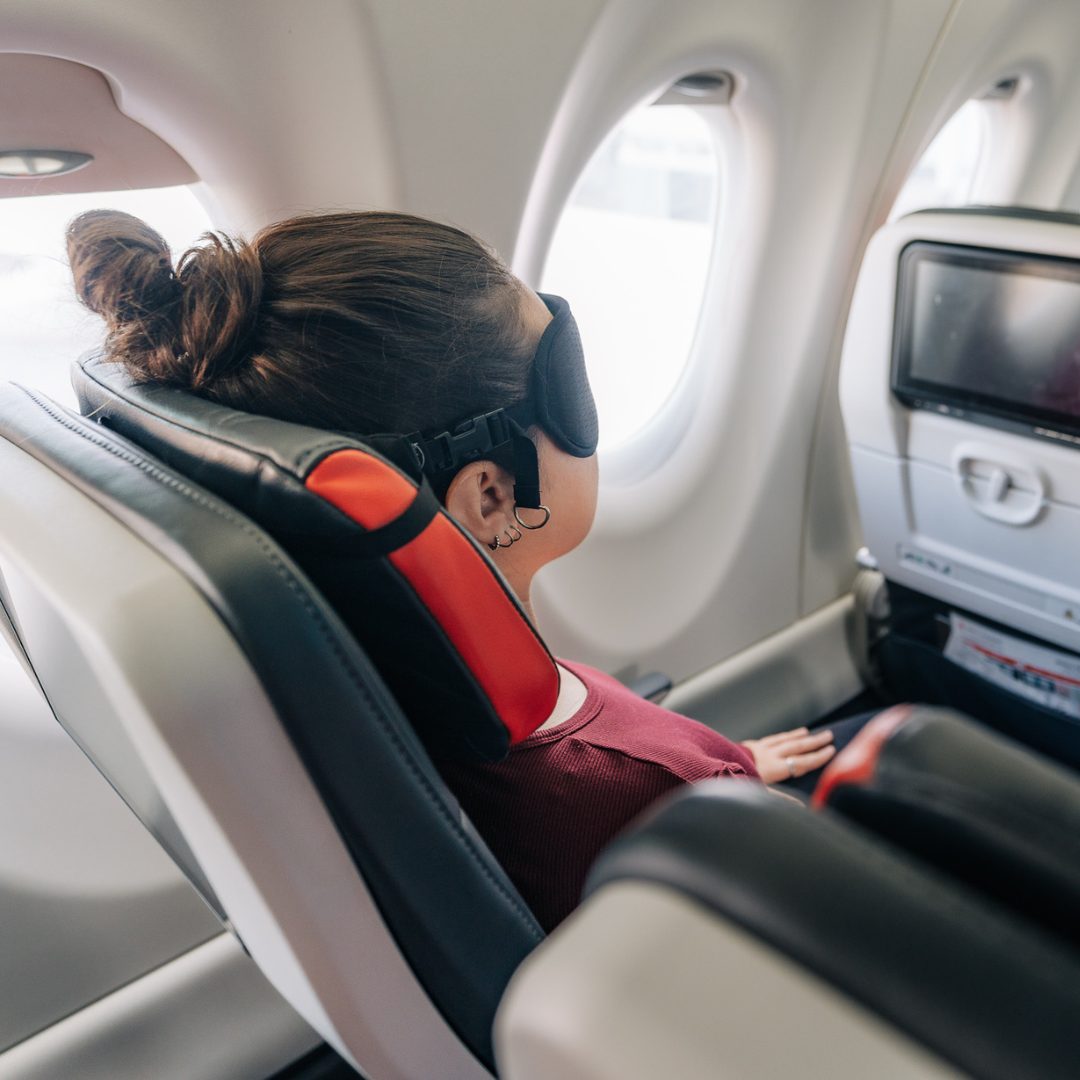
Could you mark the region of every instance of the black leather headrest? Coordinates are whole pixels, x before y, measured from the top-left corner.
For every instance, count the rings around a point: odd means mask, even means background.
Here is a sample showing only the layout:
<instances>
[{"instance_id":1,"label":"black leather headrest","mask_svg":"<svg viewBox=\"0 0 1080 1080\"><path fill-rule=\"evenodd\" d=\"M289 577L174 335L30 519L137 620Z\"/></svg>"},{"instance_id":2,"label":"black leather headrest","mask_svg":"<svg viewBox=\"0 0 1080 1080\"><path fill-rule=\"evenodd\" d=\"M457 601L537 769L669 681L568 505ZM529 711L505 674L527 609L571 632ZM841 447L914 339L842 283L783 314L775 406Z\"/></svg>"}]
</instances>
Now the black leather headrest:
<instances>
[{"instance_id":1,"label":"black leather headrest","mask_svg":"<svg viewBox=\"0 0 1080 1080\"><path fill-rule=\"evenodd\" d=\"M412 462L406 449L399 464L391 460L396 442L376 448L352 437L238 411L175 388L136 382L121 366L89 356L73 366L73 382L83 415L117 431L253 519L280 542L306 571L369 653L428 749L437 757L494 761L543 722L554 708L559 682L557 667L518 601L486 554L441 508L425 480L406 471Z\"/></svg>"},{"instance_id":2,"label":"black leather headrest","mask_svg":"<svg viewBox=\"0 0 1080 1080\"><path fill-rule=\"evenodd\" d=\"M324 500L313 499L304 482L313 467L327 455L346 448L370 452L372 447L351 437L235 410L175 388L137 383L121 366L89 356L72 365L72 381L83 415L123 434L197 483L203 485L261 524L272 521L275 534L294 532L297 536L359 538L368 532Z\"/></svg>"}]
</instances>

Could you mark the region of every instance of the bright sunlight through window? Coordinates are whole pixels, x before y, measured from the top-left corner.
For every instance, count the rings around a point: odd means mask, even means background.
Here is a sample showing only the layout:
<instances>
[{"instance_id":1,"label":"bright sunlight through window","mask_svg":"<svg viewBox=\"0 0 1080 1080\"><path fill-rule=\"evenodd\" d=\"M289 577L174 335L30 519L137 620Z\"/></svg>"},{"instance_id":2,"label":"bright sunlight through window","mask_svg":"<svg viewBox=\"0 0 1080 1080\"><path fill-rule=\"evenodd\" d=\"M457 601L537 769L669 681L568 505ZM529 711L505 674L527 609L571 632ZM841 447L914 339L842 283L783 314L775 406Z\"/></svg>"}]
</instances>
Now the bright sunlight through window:
<instances>
[{"instance_id":1,"label":"bright sunlight through window","mask_svg":"<svg viewBox=\"0 0 1080 1080\"><path fill-rule=\"evenodd\" d=\"M70 364L84 351L101 343L105 324L76 301L66 256L64 234L67 223L81 211L99 208L119 209L138 216L159 231L170 245L175 259L205 231L214 227L206 211L187 186L133 191L51 195L0 199L0 380L12 380L37 388L64 404L76 405L69 377Z\"/></svg>"},{"instance_id":2,"label":"bright sunlight through window","mask_svg":"<svg viewBox=\"0 0 1080 1080\"><path fill-rule=\"evenodd\" d=\"M703 300L715 227L718 179L716 145L706 121L691 106L667 105L642 107L627 116L596 151L575 188L555 232L542 279L542 290L566 297L580 326L591 383L599 411L601 448L610 448L629 441L654 417L675 388L689 358Z\"/></svg>"},{"instance_id":3,"label":"bright sunlight through window","mask_svg":"<svg viewBox=\"0 0 1080 1080\"><path fill-rule=\"evenodd\" d=\"M933 207L958 207L971 203L987 146L989 122L984 102L970 99L953 115L931 143L909 176L897 198L889 217L891 221L915 211Z\"/></svg>"}]
</instances>

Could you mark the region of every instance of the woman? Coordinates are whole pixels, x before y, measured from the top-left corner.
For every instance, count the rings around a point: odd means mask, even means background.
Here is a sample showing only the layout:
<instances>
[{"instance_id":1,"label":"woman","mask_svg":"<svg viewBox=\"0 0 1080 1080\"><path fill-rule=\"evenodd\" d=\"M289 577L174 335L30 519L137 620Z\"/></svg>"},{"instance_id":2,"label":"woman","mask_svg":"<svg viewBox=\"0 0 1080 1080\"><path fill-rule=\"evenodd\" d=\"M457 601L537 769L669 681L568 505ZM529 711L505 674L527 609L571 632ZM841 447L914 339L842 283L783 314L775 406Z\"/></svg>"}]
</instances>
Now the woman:
<instances>
[{"instance_id":1,"label":"woman","mask_svg":"<svg viewBox=\"0 0 1080 1080\"><path fill-rule=\"evenodd\" d=\"M548 304L512 274L494 252L462 230L399 213L338 213L296 218L263 229L251 243L210 235L183 255L175 269L162 237L136 218L114 211L95 211L77 217L68 228L68 249L77 293L107 324L106 354L140 379L176 386L237 409L318 427L360 433L416 433L420 441L496 409L529 408L534 362L554 317ZM497 764L439 763L444 777L547 929L576 906L589 864L613 835L657 797L683 783L722 775L774 783L814 773L835 753L832 732L793 731L736 745L705 726L643 701L612 679L586 666L561 661L559 697L550 718ZM513 445L431 474L447 512L484 545L531 617L530 589L537 570L581 544L592 524L598 495L595 444L582 448L535 423ZM514 500L522 442L538 468L544 508ZM563 325L572 321L564 305L551 301Z\"/></svg>"}]
</instances>

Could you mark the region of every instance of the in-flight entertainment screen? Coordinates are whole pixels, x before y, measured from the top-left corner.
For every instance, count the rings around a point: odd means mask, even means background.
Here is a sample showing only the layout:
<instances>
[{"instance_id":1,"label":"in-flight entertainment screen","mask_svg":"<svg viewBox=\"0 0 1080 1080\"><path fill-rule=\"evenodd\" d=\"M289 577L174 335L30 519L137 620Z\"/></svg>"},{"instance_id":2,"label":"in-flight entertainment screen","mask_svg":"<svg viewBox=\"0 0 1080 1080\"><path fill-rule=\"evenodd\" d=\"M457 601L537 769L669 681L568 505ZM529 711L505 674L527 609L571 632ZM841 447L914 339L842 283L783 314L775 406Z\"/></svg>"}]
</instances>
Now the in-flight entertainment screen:
<instances>
[{"instance_id":1,"label":"in-flight entertainment screen","mask_svg":"<svg viewBox=\"0 0 1080 1080\"><path fill-rule=\"evenodd\" d=\"M1045 436L1080 435L1080 265L1079 261L916 241L901 253L891 387L905 404L952 413L981 423L1022 428Z\"/></svg>"}]
</instances>

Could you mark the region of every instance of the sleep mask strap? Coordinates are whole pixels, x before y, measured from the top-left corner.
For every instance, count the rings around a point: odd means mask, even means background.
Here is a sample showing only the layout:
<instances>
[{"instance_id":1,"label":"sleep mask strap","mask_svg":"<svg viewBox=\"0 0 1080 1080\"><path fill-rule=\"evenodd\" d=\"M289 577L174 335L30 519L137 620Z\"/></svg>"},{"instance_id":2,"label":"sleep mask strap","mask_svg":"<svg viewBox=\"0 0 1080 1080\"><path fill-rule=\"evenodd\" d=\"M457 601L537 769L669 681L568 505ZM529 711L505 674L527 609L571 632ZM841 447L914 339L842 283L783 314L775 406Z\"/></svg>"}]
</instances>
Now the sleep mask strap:
<instances>
[{"instance_id":1,"label":"sleep mask strap","mask_svg":"<svg viewBox=\"0 0 1080 1080\"><path fill-rule=\"evenodd\" d=\"M496 450L509 444L512 450L515 481L514 493L517 506L526 509L541 509L537 448L525 432L537 424L563 451L577 457L589 457L595 452L598 439L598 423L579 332L567 301L551 294L539 294L553 316L543 332L534 358L529 397L523 402L467 419L450 430L428 436L418 431L404 437L418 468L435 481L460 469L464 464L490 456Z\"/></svg>"},{"instance_id":2,"label":"sleep mask strap","mask_svg":"<svg viewBox=\"0 0 1080 1080\"><path fill-rule=\"evenodd\" d=\"M535 445L526 433L526 428L536 422L535 410L531 403L524 403L507 409L499 409L473 418L457 426L453 432L443 431L431 437L416 432L403 438L410 448L417 467L433 479L455 473L465 464L488 457L495 451L510 444L512 450L515 481L514 492L516 505L528 509L538 509L540 505L540 491L538 458Z\"/></svg>"}]
</instances>

